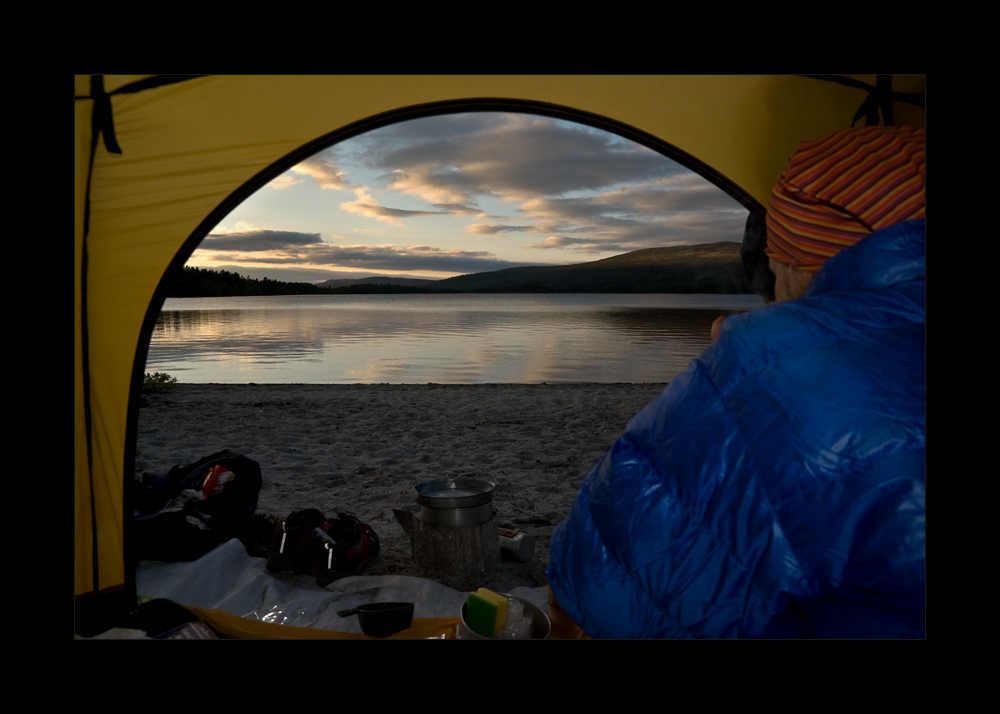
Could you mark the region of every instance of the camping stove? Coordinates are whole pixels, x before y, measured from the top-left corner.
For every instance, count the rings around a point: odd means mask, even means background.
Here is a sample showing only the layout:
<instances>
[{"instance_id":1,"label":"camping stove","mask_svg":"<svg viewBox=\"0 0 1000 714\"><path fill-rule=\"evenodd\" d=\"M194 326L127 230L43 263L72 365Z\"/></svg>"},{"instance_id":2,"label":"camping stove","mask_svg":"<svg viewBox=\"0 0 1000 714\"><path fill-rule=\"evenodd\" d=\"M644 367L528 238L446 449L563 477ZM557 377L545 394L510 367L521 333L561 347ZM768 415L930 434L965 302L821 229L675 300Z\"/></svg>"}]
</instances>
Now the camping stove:
<instances>
[{"instance_id":1,"label":"camping stove","mask_svg":"<svg viewBox=\"0 0 1000 714\"><path fill-rule=\"evenodd\" d=\"M480 576L500 565L500 542L493 509L494 483L472 478L447 478L425 481L414 486L414 500L420 508L419 515L411 511L394 510L397 520L410 536L414 561L420 566L444 575L463 576Z\"/></svg>"}]
</instances>

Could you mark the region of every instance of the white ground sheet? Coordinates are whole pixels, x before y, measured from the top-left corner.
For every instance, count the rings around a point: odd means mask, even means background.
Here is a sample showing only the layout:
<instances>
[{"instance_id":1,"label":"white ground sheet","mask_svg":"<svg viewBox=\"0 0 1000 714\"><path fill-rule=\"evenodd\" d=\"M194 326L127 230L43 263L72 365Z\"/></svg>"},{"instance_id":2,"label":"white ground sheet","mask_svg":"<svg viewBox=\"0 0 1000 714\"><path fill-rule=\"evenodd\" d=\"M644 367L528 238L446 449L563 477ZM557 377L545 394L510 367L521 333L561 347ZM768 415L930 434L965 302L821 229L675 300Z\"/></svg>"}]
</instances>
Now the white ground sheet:
<instances>
[{"instance_id":1,"label":"white ground sheet","mask_svg":"<svg viewBox=\"0 0 1000 714\"><path fill-rule=\"evenodd\" d=\"M357 576L344 578L322 588L309 576L279 577L267 571L265 559L249 557L239 539L231 539L196 561L173 563L139 562L136 574L137 592L140 597L165 598L182 605L222 610L231 614L267 619L283 624L361 634L357 616L341 617L336 613L363 604L379 602L415 602L414 618L458 616L469 592L460 592L429 579L407 576ZM510 593L531 602L547 613L547 588L518 587Z\"/></svg>"}]
</instances>

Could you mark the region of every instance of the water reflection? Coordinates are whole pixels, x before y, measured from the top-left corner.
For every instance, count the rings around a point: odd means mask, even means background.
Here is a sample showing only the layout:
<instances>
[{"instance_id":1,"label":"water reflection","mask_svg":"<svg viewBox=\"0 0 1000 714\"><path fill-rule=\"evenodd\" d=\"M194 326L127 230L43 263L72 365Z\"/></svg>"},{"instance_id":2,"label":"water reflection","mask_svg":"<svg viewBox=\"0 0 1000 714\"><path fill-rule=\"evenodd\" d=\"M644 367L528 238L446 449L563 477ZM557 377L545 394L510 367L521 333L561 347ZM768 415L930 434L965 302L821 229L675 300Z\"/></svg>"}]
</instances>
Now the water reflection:
<instances>
[{"instance_id":1,"label":"water reflection","mask_svg":"<svg viewBox=\"0 0 1000 714\"><path fill-rule=\"evenodd\" d=\"M549 382L668 382L708 345L711 323L718 315L752 309L763 305L758 296L594 295L386 295L382 296L285 296L277 298L232 298L168 300L153 331L146 371L167 371L188 382L418 383Z\"/></svg>"}]
</instances>

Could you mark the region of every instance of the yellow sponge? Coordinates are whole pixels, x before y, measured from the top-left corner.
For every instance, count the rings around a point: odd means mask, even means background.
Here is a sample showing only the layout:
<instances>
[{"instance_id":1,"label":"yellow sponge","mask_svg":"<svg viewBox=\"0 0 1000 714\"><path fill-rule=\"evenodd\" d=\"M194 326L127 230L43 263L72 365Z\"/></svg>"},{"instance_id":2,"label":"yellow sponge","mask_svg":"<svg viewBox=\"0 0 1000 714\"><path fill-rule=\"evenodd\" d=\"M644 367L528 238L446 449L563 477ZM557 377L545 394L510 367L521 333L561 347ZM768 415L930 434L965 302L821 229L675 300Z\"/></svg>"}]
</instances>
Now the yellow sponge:
<instances>
[{"instance_id":1,"label":"yellow sponge","mask_svg":"<svg viewBox=\"0 0 1000 714\"><path fill-rule=\"evenodd\" d=\"M465 620L470 629L484 637L494 637L497 632L503 628L506 614L507 599L503 596L485 588L480 588L474 593L470 593L467 599L465 611Z\"/></svg>"}]
</instances>

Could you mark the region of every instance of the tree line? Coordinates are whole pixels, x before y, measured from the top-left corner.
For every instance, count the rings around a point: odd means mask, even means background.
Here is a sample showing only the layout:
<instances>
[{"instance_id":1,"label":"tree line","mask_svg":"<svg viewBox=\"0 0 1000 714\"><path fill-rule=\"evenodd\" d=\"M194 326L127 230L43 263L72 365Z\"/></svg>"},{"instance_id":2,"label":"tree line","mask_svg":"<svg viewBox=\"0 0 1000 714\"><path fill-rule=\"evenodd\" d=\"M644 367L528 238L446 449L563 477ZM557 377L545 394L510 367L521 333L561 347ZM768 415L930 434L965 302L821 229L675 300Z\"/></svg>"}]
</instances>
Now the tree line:
<instances>
[{"instance_id":1,"label":"tree line","mask_svg":"<svg viewBox=\"0 0 1000 714\"><path fill-rule=\"evenodd\" d=\"M292 283L273 280L266 277L260 279L245 277L233 272L222 270L214 270L185 266L168 288L166 297L218 297L241 296L265 296L324 293L329 291L320 289L309 283Z\"/></svg>"}]
</instances>

